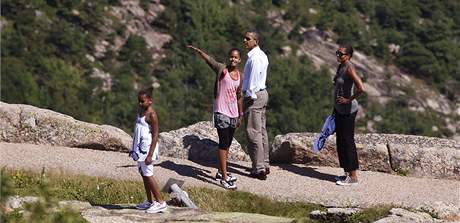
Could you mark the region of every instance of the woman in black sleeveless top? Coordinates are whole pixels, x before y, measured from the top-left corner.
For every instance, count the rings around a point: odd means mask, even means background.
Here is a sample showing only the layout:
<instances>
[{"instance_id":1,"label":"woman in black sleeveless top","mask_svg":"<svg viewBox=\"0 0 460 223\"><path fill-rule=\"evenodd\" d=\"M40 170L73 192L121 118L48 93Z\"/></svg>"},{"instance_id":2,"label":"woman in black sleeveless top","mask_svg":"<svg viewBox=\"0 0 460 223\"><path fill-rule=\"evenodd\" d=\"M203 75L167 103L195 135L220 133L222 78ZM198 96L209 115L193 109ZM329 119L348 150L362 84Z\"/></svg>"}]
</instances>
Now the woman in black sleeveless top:
<instances>
[{"instance_id":1,"label":"woman in black sleeveless top","mask_svg":"<svg viewBox=\"0 0 460 223\"><path fill-rule=\"evenodd\" d=\"M364 89L362 81L357 74L354 66L350 61L353 54L353 49L350 45L345 47L340 47L336 52L337 61L340 63L334 78L334 107L336 131L336 139L337 149L340 167L344 169L345 174L336 178L338 185L346 186L358 184L357 171L359 167L354 135L355 120L358 108L358 103L356 99L359 95L363 93Z\"/></svg>"}]
</instances>

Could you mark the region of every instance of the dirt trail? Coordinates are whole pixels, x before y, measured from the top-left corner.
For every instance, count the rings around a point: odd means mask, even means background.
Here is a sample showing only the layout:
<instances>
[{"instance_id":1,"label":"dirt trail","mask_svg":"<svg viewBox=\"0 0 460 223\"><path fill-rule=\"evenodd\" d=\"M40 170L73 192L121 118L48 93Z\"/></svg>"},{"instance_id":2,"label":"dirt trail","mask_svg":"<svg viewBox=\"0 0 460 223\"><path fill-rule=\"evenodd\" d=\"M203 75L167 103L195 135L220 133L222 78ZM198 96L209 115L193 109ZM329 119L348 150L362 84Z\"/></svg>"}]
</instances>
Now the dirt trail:
<instances>
[{"instance_id":1,"label":"dirt trail","mask_svg":"<svg viewBox=\"0 0 460 223\"><path fill-rule=\"evenodd\" d=\"M334 176L340 174L341 170L337 168L296 165L282 165L272 166L271 173L265 182L248 177L247 168L251 163L237 162L230 162L229 169L238 179L237 184L238 190L245 191L283 201L302 201L322 204L328 206L344 207L348 206L367 207L379 204L393 204L399 206L414 208L424 207L433 207L442 202L460 207L460 181L405 177L376 172L363 171L359 172L360 182L358 186L350 187L337 186L333 180ZM141 180L135 164L125 153L91 150L87 149L25 144L0 143L0 166L5 166L12 169L23 169L39 171L44 167L49 170L93 176L107 177L117 179ZM154 169L157 178L162 185L170 178L185 180L185 186L211 187L217 189L222 189L213 178L216 172L213 164L197 163L191 161L165 157L161 157Z\"/></svg>"}]
</instances>

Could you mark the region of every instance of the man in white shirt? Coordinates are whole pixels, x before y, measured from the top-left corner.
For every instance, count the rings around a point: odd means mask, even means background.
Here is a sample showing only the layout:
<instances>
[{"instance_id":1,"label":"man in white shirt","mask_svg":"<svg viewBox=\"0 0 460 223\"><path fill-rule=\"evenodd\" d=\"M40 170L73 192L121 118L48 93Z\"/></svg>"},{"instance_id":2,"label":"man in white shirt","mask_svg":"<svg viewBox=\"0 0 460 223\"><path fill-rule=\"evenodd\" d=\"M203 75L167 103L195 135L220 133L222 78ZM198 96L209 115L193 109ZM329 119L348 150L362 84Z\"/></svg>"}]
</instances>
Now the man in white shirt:
<instances>
[{"instance_id":1,"label":"man in white shirt","mask_svg":"<svg viewBox=\"0 0 460 223\"><path fill-rule=\"evenodd\" d=\"M245 119L246 123L246 130L248 141L248 150L252 163L252 167L251 176L262 180L266 180L266 175L269 174L269 153L268 138L266 128L266 117L265 113L268 100L268 94L266 88L266 81L268 64L269 64L267 56L259 47L259 36L256 32L250 31L245 33L244 38L244 45L248 52L248 58L244 68L243 90L244 96L244 107L248 114Z\"/></svg>"}]
</instances>

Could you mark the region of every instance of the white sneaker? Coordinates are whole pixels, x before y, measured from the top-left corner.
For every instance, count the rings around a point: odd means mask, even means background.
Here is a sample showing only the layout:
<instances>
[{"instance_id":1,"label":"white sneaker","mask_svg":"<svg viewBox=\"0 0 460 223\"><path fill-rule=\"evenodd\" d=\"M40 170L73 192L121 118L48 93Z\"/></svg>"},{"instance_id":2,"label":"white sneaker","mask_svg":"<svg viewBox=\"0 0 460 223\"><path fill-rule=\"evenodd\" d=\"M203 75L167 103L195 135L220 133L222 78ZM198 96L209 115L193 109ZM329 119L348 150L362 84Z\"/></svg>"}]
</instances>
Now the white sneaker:
<instances>
[{"instance_id":1,"label":"white sneaker","mask_svg":"<svg viewBox=\"0 0 460 223\"><path fill-rule=\"evenodd\" d=\"M164 201L161 203L157 202L156 203L146 210L144 211L147 213L156 213L163 212L167 209L167 205L165 201Z\"/></svg>"},{"instance_id":2,"label":"white sneaker","mask_svg":"<svg viewBox=\"0 0 460 223\"><path fill-rule=\"evenodd\" d=\"M237 178L229 173L227 173L227 177L226 181L230 182L234 182L237 181ZM219 172L217 172L215 178L217 180L222 179L222 174Z\"/></svg>"},{"instance_id":3,"label":"white sneaker","mask_svg":"<svg viewBox=\"0 0 460 223\"><path fill-rule=\"evenodd\" d=\"M231 182L223 180L220 180L220 183L225 189L229 189L233 190L238 188L237 187L235 183L236 182Z\"/></svg>"},{"instance_id":4,"label":"white sneaker","mask_svg":"<svg viewBox=\"0 0 460 223\"><path fill-rule=\"evenodd\" d=\"M358 185L358 181L357 180L353 180L350 176L347 176L345 180L342 180L336 181L336 184L342 186L356 186Z\"/></svg>"},{"instance_id":5,"label":"white sneaker","mask_svg":"<svg viewBox=\"0 0 460 223\"><path fill-rule=\"evenodd\" d=\"M346 180L347 176L349 176L349 173L348 172L344 172L344 175L340 176L335 176L334 180L335 179L337 181L342 181Z\"/></svg>"},{"instance_id":6,"label":"white sneaker","mask_svg":"<svg viewBox=\"0 0 460 223\"><path fill-rule=\"evenodd\" d=\"M154 204L152 203L151 203L147 200L146 199L143 203L136 205L136 209L145 210L149 208Z\"/></svg>"}]
</instances>

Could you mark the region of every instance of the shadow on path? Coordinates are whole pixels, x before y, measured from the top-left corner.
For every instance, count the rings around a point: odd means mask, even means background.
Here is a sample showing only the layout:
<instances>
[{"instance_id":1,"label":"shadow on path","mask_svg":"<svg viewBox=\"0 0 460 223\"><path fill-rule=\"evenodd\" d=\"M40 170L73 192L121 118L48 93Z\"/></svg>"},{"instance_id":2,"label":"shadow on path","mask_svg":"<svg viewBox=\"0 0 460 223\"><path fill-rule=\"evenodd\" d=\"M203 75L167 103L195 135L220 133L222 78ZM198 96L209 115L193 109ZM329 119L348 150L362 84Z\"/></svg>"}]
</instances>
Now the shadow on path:
<instances>
[{"instance_id":1,"label":"shadow on path","mask_svg":"<svg viewBox=\"0 0 460 223\"><path fill-rule=\"evenodd\" d=\"M111 210L115 210L130 209L134 209L138 210L134 207L136 206L130 205L122 205L106 204L95 204L93 205L92 203L92 206L96 206L101 207L105 209Z\"/></svg>"},{"instance_id":2,"label":"shadow on path","mask_svg":"<svg viewBox=\"0 0 460 223\"><path fill-rule=\"evenodd\" d=\"M272 164L273 166L277 166L281 169L306 177L315 178L321 180L333 182L336 182L335 177L335 175L324 173L317 171L316 168L304 166L300 167L295 165L287 164Z\"/></svg>"},{"instance_id":3,"label":"shadow on path","mask_svg":"<svg viewBox=\"0 0 460 223\"><path fill-rule=\"evenodd\" d=\"M215 182L214 178L210 175L211 171L196 167L188 165L180 164L167 160L169 161L164 161L158 164L160 167L174 171L180 175L183 176L191 177L202 181L205 182L219 186L221 186Z\"/></svg>"},{"instance_id":4,"label":"shadow on path","mask_svg":"<svg viewBox=\"0 0 460 223\"><path fill-rule=\"evenodd\" d=\"M218 163L218 143L213 140L208 138L204 138L200 139L197 135L190 134L183 137L183 143L185 147L189 147L188 154L188 160L200 165L217 169ZM237 174L244 176L249 176L248 172L250 171L250 168L231 162L227 162L227 167L229 172Z\"/></svg>"},{"instance_id":5,"label":"shadow on path","mask_svg":"<svg viewBox=\"0 0 460 223\"><path fill-rule=\"evenodd\" d=\"M126 165L116 166L116 168L124 168L137 167L137 165L135 164L128 164L130 165Z\"/></svg>"}]
</instances>

